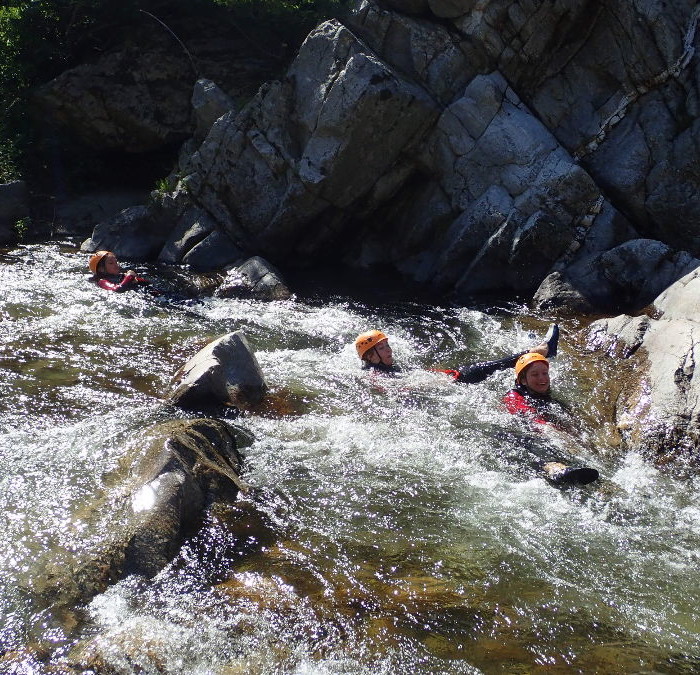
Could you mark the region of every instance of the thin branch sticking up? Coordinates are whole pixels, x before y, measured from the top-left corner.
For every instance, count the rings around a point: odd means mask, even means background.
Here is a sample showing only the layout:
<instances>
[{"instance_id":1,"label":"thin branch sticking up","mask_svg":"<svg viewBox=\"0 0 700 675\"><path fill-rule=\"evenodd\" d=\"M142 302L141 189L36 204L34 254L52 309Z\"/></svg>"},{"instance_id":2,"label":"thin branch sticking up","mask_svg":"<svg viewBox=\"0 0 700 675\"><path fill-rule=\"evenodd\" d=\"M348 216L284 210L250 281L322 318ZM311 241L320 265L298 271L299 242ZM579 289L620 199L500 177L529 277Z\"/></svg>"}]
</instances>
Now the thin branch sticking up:
<instances>
[{"instance_id":1,"label":"thin branch sticking up","mask_svg":"<svg viewBox=\"0 0 700 675\"><path fill-rule=\"evenodd\" d=\"M168 31L172 35L182 48L188 57L195 75L199 79L199 74L193 57L185 45L169 26L168 26L159 18L153 14L145 10L141 9L139 11L147 15L156 21Z\"/></svg>"}]
</instances>

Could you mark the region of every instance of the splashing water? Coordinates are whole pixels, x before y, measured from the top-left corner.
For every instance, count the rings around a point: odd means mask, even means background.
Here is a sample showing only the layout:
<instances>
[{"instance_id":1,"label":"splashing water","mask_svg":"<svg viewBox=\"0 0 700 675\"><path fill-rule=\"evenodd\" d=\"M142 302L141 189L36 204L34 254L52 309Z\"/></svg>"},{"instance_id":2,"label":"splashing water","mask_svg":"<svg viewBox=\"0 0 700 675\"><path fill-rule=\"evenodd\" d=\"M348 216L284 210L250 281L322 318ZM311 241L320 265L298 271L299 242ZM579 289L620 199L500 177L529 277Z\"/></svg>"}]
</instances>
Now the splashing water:
<instances>
[{"instance_id":1,"label":"splashing water","mask_svg":"<svg viewBox=\"0 0 700 675\"><path fill-rule=\"evenodd\" d=\"M6 661L33 673L53 664L92 663L110 672L208 673L587 672L697 672L700 668L700 583L696 572L700 556L700 500L696 482L666 478L636 455L619 457L596 441L595 386L577 376L574 354L565 342L555 363L553 387L584 413L588 427L574 451L601 471L602 481L579 490L557 491L518 461L532 441L497 404L513 375L503 372L476 386L457 385L428 367L455 367L471 360L496 357L536 344L547 324L522 312L440 307L409 302L368 303L349 296L311 294L280 303L207 299L185 308L135 293L109 294L86 283L83 256L53 244L19 247L0 257L0 368L0 541L0 637ZM168 416L162 401L176 368L213 338L236 329L245 330L274 396L286 403L283 412L244 416L235 421L257 439L244 451L251 494L232 504L217 504L172 562L152 580L128 577L66 616L38 604L32 590L58 552L84 550L100 539L87 514L111 489L107 479L145 428ZM359 367L351 340L372 326L388 332L403 374L375 385ZM601 369L598 379L615 376Z\"/></svg>"}]
</instances>

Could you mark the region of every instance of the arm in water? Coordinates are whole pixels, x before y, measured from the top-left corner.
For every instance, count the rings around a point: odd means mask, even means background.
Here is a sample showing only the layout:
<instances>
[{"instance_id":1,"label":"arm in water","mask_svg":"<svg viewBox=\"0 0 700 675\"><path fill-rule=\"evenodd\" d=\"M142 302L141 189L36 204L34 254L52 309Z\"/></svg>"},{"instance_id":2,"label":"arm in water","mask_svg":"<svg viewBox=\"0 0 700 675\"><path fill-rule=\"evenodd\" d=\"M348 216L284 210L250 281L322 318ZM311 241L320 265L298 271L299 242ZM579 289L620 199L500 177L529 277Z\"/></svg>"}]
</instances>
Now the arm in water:
<instances>
[{"instance_id":1,"label":"arm in water","mask_svg":"<svg viewBox=\"0 0 700 675\"><path fill-rule=\"evenodd\" d=\"M552 324L543 343L533 348L496 360L479 362L463 366L456 370L449 369L437 371L451 375L456 382L471 384L481 382L496 372L514 367L519 358L528 353L537 353L544 357L554 357L557 352L559 329L556 324Z\"/></svg>"},{"instance_id":2,"label":"arm in water","mask_svg":"<svg viewBox=\"0 0 700 675\"><path fill-rule=\"evenodd\" d=\"M98 278L96 282L99 287L104 289L116 292L122 292L133 289L141 285L148 285L149 282L144 278L138 276L130 269L126 274L122 275L121 279L113 279L109 277Z\"/></svg>"}]
</instances>

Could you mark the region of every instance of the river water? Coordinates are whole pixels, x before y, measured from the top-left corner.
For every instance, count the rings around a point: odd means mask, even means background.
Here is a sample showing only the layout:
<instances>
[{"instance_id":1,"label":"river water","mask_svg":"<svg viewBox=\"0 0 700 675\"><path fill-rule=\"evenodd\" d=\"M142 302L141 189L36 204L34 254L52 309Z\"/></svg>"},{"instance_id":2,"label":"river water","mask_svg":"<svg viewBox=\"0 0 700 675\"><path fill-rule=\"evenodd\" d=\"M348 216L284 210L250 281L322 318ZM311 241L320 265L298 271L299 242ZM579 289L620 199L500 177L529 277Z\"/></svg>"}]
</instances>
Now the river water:
<instances>
[{"instance_id":1,"label":"river water","mask_svg":"<svg viewBox=\"0 0 700 675\"><path fill-rule=\"evenodd\" d=\"M697 481L667 477L634 454L620 455L613 447L604 383L615 376L615 366L575 351L576 323L565 324L552 384L558 395L581 411L585 426L580 438L541 438L526 431L497 405L513 375L501 372L478 386L457 385L429 368L500 356L536 343L547 329L546 321L515 307L483 309L439 306L408 300L380 285L375 292L359 295L309 286L290 301L268 303L217 299L171 304L138 293L110 294L91 286L85 274L86 257L68 244L25 245L0 254L0 638L10 672L50 672L50 666L87 659L109 673L700 673L700 500ZM209 340L239 328L245 332L272 389L274 406L234 421L256 438L244 451L250 495L214 508L173 561L153 579L125 578L75 612L56 612L36 604L32 590L58 552L86 550L105 534L91 530L88 513L110 489L120 460L151 425L174 415L161 401L177 368ZM547 484L521 461L526 448L565 448L601 472L601 480L585 488L562 490ZM351 339L372 326L388 332L403 374L376 382L358 367Z\"/></svg>"}]
</instances>

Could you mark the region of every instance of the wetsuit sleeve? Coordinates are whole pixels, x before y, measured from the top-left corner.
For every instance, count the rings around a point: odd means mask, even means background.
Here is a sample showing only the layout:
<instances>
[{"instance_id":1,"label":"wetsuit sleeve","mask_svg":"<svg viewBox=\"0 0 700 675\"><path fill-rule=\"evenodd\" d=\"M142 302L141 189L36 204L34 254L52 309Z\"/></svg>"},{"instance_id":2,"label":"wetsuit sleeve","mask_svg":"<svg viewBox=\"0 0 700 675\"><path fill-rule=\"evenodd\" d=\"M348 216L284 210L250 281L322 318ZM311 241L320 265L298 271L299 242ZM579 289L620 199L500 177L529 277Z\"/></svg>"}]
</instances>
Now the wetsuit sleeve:
<instances>
[{"instance_id":1,"label":"wetsuit sleeve","mask_svg":"<svg viewBox=\"0 0 700 675\"><path fill-rule=\"evenodd\" d=\"M131 275L127 275L125 274L119 283L115 283L103 278L97 280L97 285L103 289L118 292L124 292L133 286L141 278Z\"/></svg>"},{"instance_id":2,"label":"wetsuit sleeve","mask_svg":"<svg viewBox=\"0 0 700 675\"><path fill-rule=\"evenodd\" d=\"M514 367L516 362L519 357L528 351L524 351L498 360L481 362L460 367L458 371L451 371L458 373L454 377L455 381L465 383L474 383L481 382L494 373L498 371Z\"/></svg>"}]
</instances>

